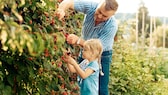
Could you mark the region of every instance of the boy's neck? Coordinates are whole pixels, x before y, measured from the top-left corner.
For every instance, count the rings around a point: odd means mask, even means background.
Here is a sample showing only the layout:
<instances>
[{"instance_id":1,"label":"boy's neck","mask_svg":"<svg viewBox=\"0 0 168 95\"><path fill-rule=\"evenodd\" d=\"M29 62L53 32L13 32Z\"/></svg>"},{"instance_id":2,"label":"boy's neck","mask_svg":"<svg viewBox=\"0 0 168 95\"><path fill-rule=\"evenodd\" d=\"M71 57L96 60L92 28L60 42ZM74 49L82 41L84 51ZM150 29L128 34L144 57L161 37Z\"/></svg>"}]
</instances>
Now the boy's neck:
<instances>
[{"instance_id":1,"label":"boy's neck","mask_svg":"<svg viewBox=\"0 0 168 95\"><path fill-rule=\"evenodd\" d=\"M91 62L99 59L95 58L91 57L93 58L88 59L89 62Z\"/></svg>"}]
</instances>

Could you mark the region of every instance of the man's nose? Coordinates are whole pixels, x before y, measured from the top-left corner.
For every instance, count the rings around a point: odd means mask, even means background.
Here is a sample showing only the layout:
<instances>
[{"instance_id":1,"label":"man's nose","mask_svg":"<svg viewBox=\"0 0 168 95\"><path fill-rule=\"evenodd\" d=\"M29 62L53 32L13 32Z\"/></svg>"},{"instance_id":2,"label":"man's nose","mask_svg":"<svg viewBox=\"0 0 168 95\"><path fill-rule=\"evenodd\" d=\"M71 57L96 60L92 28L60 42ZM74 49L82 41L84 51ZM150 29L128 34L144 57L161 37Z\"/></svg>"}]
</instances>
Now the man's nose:
<instances>
[{"instance_id":1,"label":"man's nose","mask_svg":"<svg viewBox=\"0 0 168 95\"><path fill-rule=\"evenodd\" d=\"M102 15L100 14L99 13L98 18L102 18Z\"/></svg>"}]
</instances>

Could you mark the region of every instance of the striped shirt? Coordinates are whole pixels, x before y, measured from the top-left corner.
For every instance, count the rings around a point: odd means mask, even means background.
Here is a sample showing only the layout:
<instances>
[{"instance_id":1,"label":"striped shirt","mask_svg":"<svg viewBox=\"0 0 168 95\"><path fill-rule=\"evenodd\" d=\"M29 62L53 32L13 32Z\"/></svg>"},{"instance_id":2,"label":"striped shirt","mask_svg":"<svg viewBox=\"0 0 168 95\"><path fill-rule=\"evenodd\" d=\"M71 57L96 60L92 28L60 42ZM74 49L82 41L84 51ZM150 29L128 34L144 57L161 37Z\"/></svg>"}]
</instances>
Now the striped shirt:
<instances>
[{"instance_id":1,"label":"striped shirt","mask_svg":"<svg viewBox=\"0 0 168 95\"><path fill-rule=\"evenodd\" d=\"M85 14L81 36L84 40L87 40L92 38L96 38L100 39L101 42L103 46L103 51L113 50L112 49L112 47L114 42L114 38L116 34L118 28L117 23L114 17L115 16L110 17L107 21L101 23L96 26L95 25L94 18L94 14L98 5L98 3L90 0L74 0L74 9L77 11L81 12Z\"/></svg>"}]
</instances>

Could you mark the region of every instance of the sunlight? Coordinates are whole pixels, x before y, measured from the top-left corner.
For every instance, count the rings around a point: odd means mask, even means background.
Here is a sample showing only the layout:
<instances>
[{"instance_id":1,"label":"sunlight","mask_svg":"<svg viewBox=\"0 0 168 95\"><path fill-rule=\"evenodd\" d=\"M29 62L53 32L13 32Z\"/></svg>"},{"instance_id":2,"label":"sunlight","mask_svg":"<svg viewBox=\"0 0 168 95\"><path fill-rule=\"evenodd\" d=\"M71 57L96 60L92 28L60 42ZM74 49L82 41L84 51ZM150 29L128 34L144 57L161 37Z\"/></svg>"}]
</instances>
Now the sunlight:
<instances>
[{"instance_id":1,"label":"sunlight","mask_svg":"<svg viewBox=\"0 0 168 95\"><path fill-rule=\"evenodd\" d=\"M119 4L119 8L117 12L120 13L133 13L137 12L137 11L139 7L140 2L142 1L144 2L146 7L148 8L149 14L149 15L156 16L161 16L168 17L168 12L167 14L166 9L168 9L167 2L166 0L117 0Z\"/></svg>"}]
</instances>

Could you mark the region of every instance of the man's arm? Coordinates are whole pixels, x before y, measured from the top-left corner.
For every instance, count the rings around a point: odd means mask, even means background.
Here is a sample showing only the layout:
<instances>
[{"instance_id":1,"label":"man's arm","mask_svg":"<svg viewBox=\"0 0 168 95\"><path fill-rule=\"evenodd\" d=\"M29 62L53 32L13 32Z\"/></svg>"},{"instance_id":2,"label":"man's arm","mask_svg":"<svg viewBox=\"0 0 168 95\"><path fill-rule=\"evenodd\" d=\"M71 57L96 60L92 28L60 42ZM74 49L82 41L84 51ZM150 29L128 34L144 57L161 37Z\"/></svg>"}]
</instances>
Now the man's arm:
<instances>
[{"instance_id":1,"label":"man's arm","mask_svg":"<svg viewBox=\"0 0 168 95\"><path fill-rule=\"evenodd\" d=\"M56 14L58 17L60 21L65 15L65 11L69 9L74 9L74 0L64 0L59 4Z\"/></svg>"},{"instance_id":2,"label":"man's arm","mask_svg":"<svg viewBox=\"0 0 168 95\"><path fill-rule=\"evenodd\" d=\"M78 38L77 42L75 43L78 45L82 47L83 47L84 42L86 41L81 38Z\"/></svg>"},{"instance_id":3,"label":"man's arm","mask_svg":"<svg viewBox=\"0 0 168 95\"><path fill-rule=\"evenodd\" d=\"M68 9L74 9L74 0L63 0L59 5L58 9L63 9L65 11Z\"/></svg>"}]
</instances>

